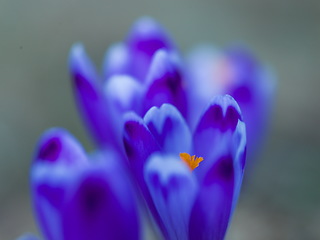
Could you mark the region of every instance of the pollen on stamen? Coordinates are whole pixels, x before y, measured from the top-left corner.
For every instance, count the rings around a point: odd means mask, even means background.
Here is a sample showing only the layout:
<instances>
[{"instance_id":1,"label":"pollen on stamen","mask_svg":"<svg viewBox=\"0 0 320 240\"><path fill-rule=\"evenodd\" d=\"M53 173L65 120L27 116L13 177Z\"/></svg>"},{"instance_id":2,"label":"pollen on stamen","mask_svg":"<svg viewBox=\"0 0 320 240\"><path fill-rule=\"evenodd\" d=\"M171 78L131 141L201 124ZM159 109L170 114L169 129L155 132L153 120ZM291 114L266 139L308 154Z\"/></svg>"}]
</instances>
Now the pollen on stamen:
<instances>
[{"instance_id":1,"label":"pollen on stamen","mask_svg":"<svg viewBox=\"0 0 320 240\"><path fill-rule=\"evenodd\" d=\"M197 157L194 155L192 156L187 153L180 153L180 157L182 161L184 161L191 170L193 170L200 165L198 164L204 160L203 157Z\"/></svg>"}]
</instances>

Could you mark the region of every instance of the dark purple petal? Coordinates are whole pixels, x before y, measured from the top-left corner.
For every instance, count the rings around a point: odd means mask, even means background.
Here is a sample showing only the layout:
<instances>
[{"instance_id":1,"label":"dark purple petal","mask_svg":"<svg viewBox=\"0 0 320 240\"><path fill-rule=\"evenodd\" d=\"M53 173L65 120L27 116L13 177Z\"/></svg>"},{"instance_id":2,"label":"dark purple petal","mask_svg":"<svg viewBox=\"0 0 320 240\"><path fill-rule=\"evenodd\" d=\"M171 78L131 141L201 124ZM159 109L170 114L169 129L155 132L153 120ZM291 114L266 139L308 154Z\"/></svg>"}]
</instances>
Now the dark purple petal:
<instances>
[{"instance_id":1,"label":"dark purple petal","mask_svg":"<svg viewBox=\"0 0 320 240\"><path fill-rule=\"evenodd\" d=\"M31 184L33 203L38 221L41 228L46 239L57 239L61 238L61 230L58 210L60 209L63 204L66 194L66 190L65 186L69 184L76 171L79 167L84 166L88 163L86 155L82 147L76 139L65 130L58 128L53 128L44 133L39 142L31 169Z\"/></svg>"},{"instance_id":2,"label":"dark purple petal","mask_svg":"<svg viewBox=\"0 0 320 240\"><path fill-rule=\"evenodd\" d=\"M227 95L215 97L207 109L202 116L195 130L193 139L195 151L196 155L206 158L212 159L217 152L220 151L220 147L222 143L221 139L225 136L232 135L235 131L238 125L242 120L240 110L236 102L232 97Z\"/></svg>"},{"instance_id":3,"label":"dark purple petal","mask_svg":"<svg viewBox=\"0 0 320 240\"><path fill-rule=\"evenodd\" d=\"M173 45L170 39L164 29L155 20L145 17L138 20L132 27L130 31L126 41L131 58L131 74L141 81L144 81L151 62L153 56L157 50L164 48L169 50L173 49Z\"/></svg>"},{"instance_id":4,"label":"dark purple petal","mask_svg":"<svg viewBox=\"0 0 320 240\"><path fill-rule=\"evenodd\" d=\"M147 81L148 86L145 94L144 101L144 113L148 110L153 106L160 107L164 103L169 103L177 107L177 109L181 112L183 116L187 116L187 108L186 85L184 81L179 68L173 55L168 52L163 50L159 50L155 54L148 74Z\"/></svg>"},{"instance_id":5,"label":"dark purple petal","mask_svg":"<svg viewBox=\"0 0 320 240\"><path fill-rule=\"evenodd\" d=\"M237 202L241 187L245 164L246 142L246 134L245 125L239 117L236 127L225 131L221 127L221 121L225 121L229 124L233 124L233 119L238 117L239 111L233 112L233 109L238 109L234 104L234 100L226 96L224 101L219 100L210 105L211 111L215 111L220 112L217 107L216 103L220 101L220 106L224 114L217 127L209 125L210 121L203 122L198 125L203 124L201 128L197 129L194 140L198 141L196 148L196 154L200 154L204 159L195 171L201 184L200 192L193 210L190 221L190 239L223 239ZM221 113L207 116L216 116L217 119L221 119ZM211 147L206 142L212 143ZM200 132L207 132L207 135ZM201 147L200 143L204 144Z\"/></svg>"},{"instance_id":6,"label":"dark purple petal","mask_svg":"<svg viewBox=\"0 0 320 240\"><path fill-rule=\"evenodd\" d=\"M77 164L78 162L82 162L86 161L86 156L84 151L82 147L78 141L67 131L61 128L53 128L46 131L42 136L38 144L38 147L36 151L35 158L36 161L41 161L54 163L59 161L59 162L63 161L66 164Z\"/></svg>"},{"instance_id":7,"label":"dark purple petal","mask_svg":"<svg viewBox=\"0 0 320 240\"><path fill-rule=\"evenodd\" d=\"M153 136L141 118L134 114L132 113L126 115L126 120L124 126L123 140L125 149L129 162L130 166L135 177L144 195L147 191L143 175L143 169L147 159L151 154L155 152L160 151L160 148Z\"/></svg>"},{"instance_id":8,"label":"dark purple petal","mask_svg":"<svg viewBox=\"0 0 320 240\"><path fill-rule=\"evenodd\" d=\"M205 176L197 199L195 203L191 214L189 226L189 239L194 240L198 239L203 240L210 239L223 240L228 226L233 204L233 200L235 177L235 172L233 159L230 155L226 155L217 160L215 163Z\"/></svg>"},{"instance_id":9,"label":"dark purple petal","mask_svg":"<svg viewBox=\"0 0 320 240\"><path fill-rule=\"evenodd\" d=\"M150 131L157 141L161 147L164 152L177 154L184 152L190 153L192 149L192 139L190 131L184 119L179 112L175 107L169 104L163 104L160 108L152 107L147 113L144 118L144 120Z\"/></svg>"},{"instance_id":10,"label":"dark purple petal","mask_svg":"<svg viewBox=\"0 0 320 240\"><path fill-rule=\"evenodd\" d=\"M161 149L152 134L148 129L143 120L132 112L125 117L126 119L124 126L124 132L123 139L126 152L132 172L138 184L142 194L156 222L161 230L165 232L165 228L152 200L150 193L148 190L144 177L144 167L149 156L155 152L161 151Z\"/></svg>"},{"instance_id":11,"label":"dark purple petal","mask_svg":"<svg viewBox=\"0 0 320 240\"><path fill-rule=\"evenodd\" d=\"M94 68L89 58L88 58L82 45L76 44L71 48L69 64L73 79L75 95L79 110L89 130L97 144L103 147L107 145L118 146L120 141L120 133L121 121L116 121L117 117L116 114L111 107L103 93L102 85L97 76Z\"/></svg>"},{"instance_id":12,"label":"dark purple petal","mask_svg":"<svg viewBox=\"0 0 320 240\"><path fill-rule=\"evenodd\" d=\"M34 161L31 171L31 183L34 207L37 215L38 221L44 235L49 240L62 239L86 239L90 240L111 239L139 239L139 226L135 202L135 198L132 192L132 188L128 181L127 176L121 168L121 160L118 155L107 152L101 152L98 157L96 153L91 161L75 162L73 165L61 159L54 162L50 161ZM62 144L62 149L67 148L70 144L66 146ZM120 231L125 226L127 231Z\"/></svg>"},{"instance_id":13,"label":"dark purple petal","mask_svg":"<svg viewBox=\"0 0 320 240\"><path fill-rule=\"evenodd\" d=\"M139 168L143 166L146 160L152 153L160 150L159 146L150 132L142 119L133 113L131 113L126 115L125 120L123 138L125 149L130 163Z\"/></svg>"},{"instance_id":14,"label":"dark purple petal","mask_svg":"<svg viewBox=\"0 0 320 240\"><path fill-rule=\"evenodd\" d=\"M75 190L67 200L62 211L62 222L64 239L92 240L115 239L139 239L140 233L139 224L135 202L135 197L130 186L121 169L118 169L115 161L111 159L112 163L107 166L104 165L88 168L80 175L75 183Z\"/></svg>"},{"instance_id":15,"label":"dark purple petal","mask_svg":"<svg viewBox=\"0 0 320 240\"><path fill-rule=\"evenodd\" d=\"M188 224L191 211L198 189L197 183L195 177L185 163L181 161L177 155L172 156L168 155L155 154L150 157L144 169L145 179L154 204L158 213L157 218L159 216L165 227L164 233L165 239L187 239L188 233Z\"/></svg>"}]
</instances>

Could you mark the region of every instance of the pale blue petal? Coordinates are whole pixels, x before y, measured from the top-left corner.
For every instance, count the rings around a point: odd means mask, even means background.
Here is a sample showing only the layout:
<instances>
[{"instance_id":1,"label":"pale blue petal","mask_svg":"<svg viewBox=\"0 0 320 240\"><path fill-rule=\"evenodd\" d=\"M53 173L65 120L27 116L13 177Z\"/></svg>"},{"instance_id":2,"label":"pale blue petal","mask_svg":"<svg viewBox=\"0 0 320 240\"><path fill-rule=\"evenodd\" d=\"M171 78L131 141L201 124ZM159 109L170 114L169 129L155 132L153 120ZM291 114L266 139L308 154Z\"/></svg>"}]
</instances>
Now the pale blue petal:
<instances>
[{"instance_id":1,"label":"pale blue petal","mask_svg":"<svg viewBox=\"0 0 320 240\"><path fill-rule=\"evenodd\" d=\"M198 189L196 179L189 168L179 157L167 155L155 154L150 157L144 169L145 179L149 190L156 208L164 224L166 231L164 234L166 239L187 239L189 226L189 219L191 211Z\"/></svg>"},{"instance_id":2,"label":"pale blue petal","mask_svg":"<svg viewBox=\"0 0 320 240\"><path fill-rule=\"evenodd\" d=\"M164 152L176 154L177 155L184 152L190 153L192 149L192 137L189 129L184 119L178 110L173 106L169 104L164 104L159 108L153 107L145 114L144 120L149 129L159 144L162 148Z\"/></svg>"}]
</instances>

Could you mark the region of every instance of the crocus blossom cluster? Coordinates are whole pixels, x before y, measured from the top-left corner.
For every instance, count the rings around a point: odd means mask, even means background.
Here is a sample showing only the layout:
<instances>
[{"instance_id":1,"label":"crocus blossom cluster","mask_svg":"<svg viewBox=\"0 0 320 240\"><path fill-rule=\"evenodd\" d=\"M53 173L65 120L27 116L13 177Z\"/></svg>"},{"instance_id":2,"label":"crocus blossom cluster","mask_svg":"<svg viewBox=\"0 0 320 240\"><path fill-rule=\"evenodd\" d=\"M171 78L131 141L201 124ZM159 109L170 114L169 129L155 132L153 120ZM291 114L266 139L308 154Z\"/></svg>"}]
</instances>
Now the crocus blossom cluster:
<instances>
[{"instance_id":1,"label":"crocus blossom cluster","mask_svg":"<svg viewBox=\"0 0 320 240\"><path fill-rule=\"evenodd\" d=\"M71 49L69 63L77 105L85 124L96 144L97 150L88 155L74 137L64 129L56 128L47 131L40 139L31 168L31 182L33 203L39 225L45 238L49 240L142 239L137 199L146 207L164 239L223 239L239 196L246 160L247 132L249 148L254 149L255 133L260 134L262 130L271 94L271 87L264 91L268 84L264 68L247 52L237 49L215 55L203 48L196 51L184 62L173 42L163 28L151 18L142 18L135 23L124 41L113 45L106 54L101 75L97 71L81 44L75 44Z\"/></svg>"}]
</instances>

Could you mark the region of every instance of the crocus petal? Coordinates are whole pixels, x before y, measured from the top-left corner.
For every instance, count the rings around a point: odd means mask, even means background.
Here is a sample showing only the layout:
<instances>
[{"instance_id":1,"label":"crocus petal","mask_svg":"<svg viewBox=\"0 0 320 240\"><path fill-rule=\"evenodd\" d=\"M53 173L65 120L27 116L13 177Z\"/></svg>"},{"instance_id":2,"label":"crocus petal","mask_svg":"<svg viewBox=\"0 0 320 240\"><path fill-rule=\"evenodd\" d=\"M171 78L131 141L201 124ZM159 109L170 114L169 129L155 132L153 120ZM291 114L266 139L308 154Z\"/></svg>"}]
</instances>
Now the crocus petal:
<instances>
[{"instance_id":1,"label":"crocus petal","mask_svg":"<svg viewBox=\"0 0 320 240\"><path fill-rule=\"evenodd\" d=\"M196 179L188 167L176 156L154 154L149 159L145 167L145 179L157 210L166 228L166 232L165 233L166 239L187 239L189 218L190 214L198 188L197 187Z\"/></svg>"},{"instance_id":2,"label":"crocus petal","mask_svg":"<svg viewBox=\"0 0 320 240\"><path fill-rule=\"evenodd\" d=\"M33 197L33 202L41 228L46 239L51 240L66 240L77 239L81 240L120 239L139 239L139 227L134 196L130 185L125 175L121 170L121 161L118 155L110 152L101 153L98 158L96 153L93 160L89 162L83 154L83 151L74 138L64 131L54 129L44 134L40 141L39 148L32 166L31 173L31 182ZM127 224L125 232L118 230ZM56 145L57 140L60 144L59 147L51 147ZM67 158L74 158L72 161ZM75 154L68 154L71 152Z\"/></svg>"},{"instance_id":3,"label":"crocus petal","mask_svg":"<svg viewBox=\"0 0 320 240\"><path fill-rule=\"evenodd\" d=\"M199 194L193 209L190 221L190 239L214 239L219 240L224 238L228 225L237 201L241 186L245 164L246 140L245 128L238 105L232 97L227 95L216 97L202 117L196 129L194 136L195 151L197 155L203 156L204 160L195 171L201 184Z\"/></svg>"},{"instance_id":4,"label":"crocus petal","mask_svg":"<svg viewBox=\"0 0 320 240\"><path fill-rule=\"evenodd\" d=\"M186 67L185 69L190 91L189 91L187 96L190 108L188 114L188 121L192 129L194 128L198 121L198 116L200 116L203 110L214 96L221 94L221 90L219 85L215 83L216 79L223 73L222 63L218 62L221 57L221 53L211 45L200 45L191 51L188 55L186 61Z\"/></svg>"},{"instance_id":5,"label":"crocus petal","mask_svg":"<svg viewBox=\"0 0 320 240\"><path fill-rule=\"evenodd\" d=\"M147 88L144 99L144 112L146 112L150 107L155 106L160 107L164 103L170 103L177 107L184 117L187 115L187 108L186 85L181 74L178 64L177 56L164 50L158 50L155 54L148 74L147 81Z\"/></svg>"},{"instance_id":6,"label":"crocus petal","mask_svg":"<svg viewBox=\"0 0 320 240\"><path fill-rule=\"evenodd\" d=\"M173 47L170 39L165 31L160 24L151 18L147 17L143 17L137 21L132 27L130 31L126 41L131 57L132 57L131 62L133 64L131 68L131 74L142 81L144 81L147 72L153 56L156 51L163 48L168 49L172 49Z\"/></svg>"},{"instance_id":7,"label":"crocus petal","mask_svg":"<svg viewBox=\"0 0 320 240\"><path fill-rule=\"evenodd\" d=\"M144 195L148 195L143 175L143 167L147 159L151 154L155 152L160 151L160 147L147 127L142 119L133 113L128 113L125 117L123 140L126 153L129 161L130 167Z\"/></svg>"},{"instance_id":8,"label":"crocus petal","mask_svg":"<svg viewBox=\"0 0 320 240\"><path fill-rule=\"evenodd\" d=\"M208 239L219 240L223 240L228 225L232 207L232 199L234 188L234 175L233 160L231 156L227 155L217 160L210 170L208 171L200 188L199 194L193 208L190 220L189 240L194 240L199 239L204 240Z\"/></svg>"},{"instance_id":9,"label":"crocus petal","mask_svg":"<svg viewBox=\"0 0 320 240\"><path fill-rule=\"evenodd\" d=\"M260 64L253 54L243 47L234 47L226 50L226 55L233 72L234 72L232 80L233 84L226 86L224 92L233 96L241 108L244 120L246 122L247 128L248 149L249 159L258 151L265 134L265 131L268 124L271 112L275 90L275 81L270 70Z\"/></svg>"},{"instance_id":10,"label":"crocus petal","mask_svg":"<svg viewBox=\"0 0 320 240\"><path fill-rule=\"evenodd\" d=\"M184 119L178 110L173 106L169 104L163 104L160 108L154 107L149 110L145 115L144 120L146 124L158 143L162 148L162 150L168 153L178 154L184 152L191 152L192 139L190 131Z\"/></svg>"},{"instance_id":11,"label":"crocus petal","mask_svg":"<svg viewBox=\"0 0 320 240\"><path fill-rule=\"evenodd\" d=\"M159 228L163 231L165 231L165 228L159 214L156 210L155 206L147 187L144 177L144 166L147 160L150 155L161 150L160 146L156 141L152 134L147 127L142 119L133 113L129 113L125 116L125 120L123 138L124 145L131 169L134 176L137 182L143 196Z\"/></svg>"},{"instance_id":12,"label":"crocus petal","mask_svg":"<svg viewBox=\"0 0 320 240\"><path fill-rule=\"evenodd\" d=\"M141 107L142 103L141 100L142 91L142 87L141 83L136 80L128 75L115 75L109 79L106 83L104 88L104 92L106 96L107 96L115 111L118 111L120 116L125 112L129 111L133 111L139 114L141 111Z\"/></svg>"},{"instance_id":13,"label":"crocus petal","mask_svg":"<svg viewBox=\"0 0 320 240\"><path fill-rule=\"evenodd\" d=\"M62 239L62 234L60 224L60 218L57 209L60 209L63 203L66 192L64 186L68 184L72 179L76 171L70 171L69 168L76 169L87 164L87 159L81 146L66 130L55 128L44 133L40 140L31 169L31 184L33 200L33 204L35 209L39 224L47 240Z\"/></svg>"},{"instance_id":14,"label":"crocus petal","mask_svg":"<svg viewBox=\"0 0 320 240\"><path fill-rule=\"evenodd\" d=\"M53 128L46 131L42 136L38 144L38 148L35 157L35 161L50 162L54 163L61 160L64 164L75 164L87 161L86 160L86 155L82 147L78 141L66 130L61 128Z\"/></svg>"},{"instance_id":15,"label":"crocus petal","mask_svg":"<svg viewBox=\"0 0 320 240\"><path fill-rule=\"evenodd\" d=\"M112 45L108 50L105 55L103 63L103 72L104 80L106 80L115 75L120 75L127 74L129 73L130 65L130 56L127 47L124 43L119 43Z\"/></svg>"},{"instance_id":16,"label":"crocus petal","mask_svg":"<svg viewBox=\"0 0 320 240\"><path fill-rule=\"evenodd\" d=\"M117 155L109 155L105 161L94 164L80 172L73 183L74 186L73 191L70 191L62 210L62 222L64 239L94 240L113 239L139 239L140 235L140 228L137 213L135 198L132 191L132 188L117 163Z\"/></svg>"},{"instance_id":17,"label":"crocus petal","mask_svg":"<svg viewBox=\"0 0 320 240\"><path fill-rule=\"evenodd\" d=\"M113 146L118 145L119 136L117 136L118 128L117 121L113 121L116 117L114 112L111 111L108 103L103 93L101 83L97 77L92 63L86 54L83 46L79 44L75 44L71 49L69 63L71 73L73 77L75 95L79 110L94 139L99 146L105 147L106 145Z\"/></svg>"},{"instance_id":18,"label":"crocus petal","mask_svg":"<svg viewBox=\"0 0 320 240\"><path fill-rule=\"evenodd\" d=\"M212 165L214 160L224 151L224 147L232 138L233 134L239 123L242 119L239 107L235 100L229 95L223 96L218 96L213 99L209 106L200 119L193 136L194 150L196 155L205 159L199 168L197 168L197 171L210 168Z\"/></svg>"}]
</instances>

